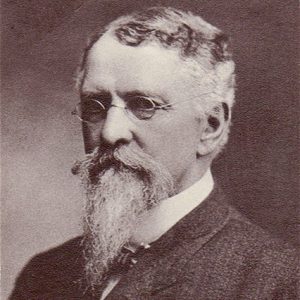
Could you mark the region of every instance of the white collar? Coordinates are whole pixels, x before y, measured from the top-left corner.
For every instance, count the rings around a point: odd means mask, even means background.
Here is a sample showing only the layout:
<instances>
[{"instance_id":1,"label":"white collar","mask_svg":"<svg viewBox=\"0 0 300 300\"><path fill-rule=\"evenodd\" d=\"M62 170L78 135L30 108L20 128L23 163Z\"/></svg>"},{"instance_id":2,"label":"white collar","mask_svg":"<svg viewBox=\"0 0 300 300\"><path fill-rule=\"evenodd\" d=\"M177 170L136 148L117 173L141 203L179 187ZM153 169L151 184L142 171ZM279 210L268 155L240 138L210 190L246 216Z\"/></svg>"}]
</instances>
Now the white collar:
<instances>
[{"instance_id":1,"label":"white collar","mask_svg":"<svg viewBox=\"0 0 300 300\"><path fill-rule=\"evenodd\" d=\"M181 219L199 205L202 201L208 197L213 188L214 183L210 168L201 178L201 179L185 190L170 198L163 200L159 205L152 209L149 215L141 223L132 240L135 245L144 244L148 244L156 240L172 227Z\"/></svg>"}]
</instances>

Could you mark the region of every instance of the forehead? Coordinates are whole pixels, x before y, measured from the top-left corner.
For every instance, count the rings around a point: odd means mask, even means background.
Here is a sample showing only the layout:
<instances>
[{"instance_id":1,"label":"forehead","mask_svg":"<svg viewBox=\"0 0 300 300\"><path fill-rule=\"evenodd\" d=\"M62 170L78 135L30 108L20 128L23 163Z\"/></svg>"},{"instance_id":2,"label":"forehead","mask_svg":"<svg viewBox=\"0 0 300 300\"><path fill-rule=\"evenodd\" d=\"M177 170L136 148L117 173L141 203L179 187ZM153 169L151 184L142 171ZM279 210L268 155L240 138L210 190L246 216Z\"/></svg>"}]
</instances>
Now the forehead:
<instances>
[{"instance_id":1,"label":"forehead","mask_svg":"<svg viewBox=\"0 0 300 300\"><path fill-rule=\"evenodd\" d=\"M176 51L165 49L155 43L133 47L122 44L106 33L93 46L89 52L85 68L86 72L85 78L82 87L84 91L111 90L119 91L140 90L161 93L167 93L176 87L176 90L191 88L191 77L181 58L179 56Z\"/></svg>"}]
</instances>

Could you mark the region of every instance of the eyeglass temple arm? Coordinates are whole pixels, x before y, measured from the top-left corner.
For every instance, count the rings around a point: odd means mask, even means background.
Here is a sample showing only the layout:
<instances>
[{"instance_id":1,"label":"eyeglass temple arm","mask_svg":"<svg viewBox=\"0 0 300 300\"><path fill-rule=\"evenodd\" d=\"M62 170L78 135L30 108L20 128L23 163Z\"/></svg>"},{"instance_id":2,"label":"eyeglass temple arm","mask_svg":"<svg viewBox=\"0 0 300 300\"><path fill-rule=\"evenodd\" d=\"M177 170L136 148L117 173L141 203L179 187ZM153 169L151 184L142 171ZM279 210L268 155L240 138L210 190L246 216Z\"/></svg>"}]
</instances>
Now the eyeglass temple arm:
<instances>
[{"instance_id":1,"label":"eyeglass temple arm","mask_svg":"<svg viewBox=\"0 0 300 300\"><path fill-rule=\"evenodd\" d=\"M180 101L176 102L169 103L167 104L154 107L155 110L162 109L172 106L172 105L180 103L180 104L194 101L198 101L195 99L191 99L193 100L188 100L181 102ZM224 112L225 121L227 121L229 117L229 108L227 103L223 102L220 103L222 103L222 107ZM204 95L212 94L212 92L208 93L204 93L199 95L199 96Z\"/></svg>"},{"instance_id":2,"label":"eyeglass temple arm","mask_svg":"<svg viewBox=\"0 0 300 300\"><path fill-rule=\"evenodd\" d=\"M166 107L176 104L180 104L189 102L198 101L195 99L190 99L192 100L181 101L183 102L179 101L166 104L160 105L154 108L157 109L166 108ZM210 95L208 94L212 94L215 92L207 92L209 93L204 93L199 95L199 96ZM226 105L225 102L224 104Z\"/></svg>"}]
</instances>

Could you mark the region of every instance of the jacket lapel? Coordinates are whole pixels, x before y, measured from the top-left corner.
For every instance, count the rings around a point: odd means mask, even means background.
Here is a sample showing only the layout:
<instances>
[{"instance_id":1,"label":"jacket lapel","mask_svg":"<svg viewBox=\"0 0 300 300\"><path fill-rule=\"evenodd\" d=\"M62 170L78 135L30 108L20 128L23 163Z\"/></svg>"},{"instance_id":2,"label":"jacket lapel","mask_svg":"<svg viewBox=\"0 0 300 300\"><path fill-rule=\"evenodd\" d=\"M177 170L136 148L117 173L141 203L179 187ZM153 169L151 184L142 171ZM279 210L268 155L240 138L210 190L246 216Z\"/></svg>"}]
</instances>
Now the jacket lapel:
<instances>
[{"instance_id":1,"label":"jacket lapel","mask_svg":"<svg viewBox=\"0 0 300 300\"><path fill-rule=\"evenodd\" d=\"M216 187L209 197L190 213L182 219L157 241L153 243L149 249L138 260L137 264L132 267L108 296L107 299L143 299L155 294L175 284L183 277L185 266L194 254L218 232L224 227L228 220L229 216L229 206L227 205L223 195L221 189Z\"/></svg>"}]
</instances>

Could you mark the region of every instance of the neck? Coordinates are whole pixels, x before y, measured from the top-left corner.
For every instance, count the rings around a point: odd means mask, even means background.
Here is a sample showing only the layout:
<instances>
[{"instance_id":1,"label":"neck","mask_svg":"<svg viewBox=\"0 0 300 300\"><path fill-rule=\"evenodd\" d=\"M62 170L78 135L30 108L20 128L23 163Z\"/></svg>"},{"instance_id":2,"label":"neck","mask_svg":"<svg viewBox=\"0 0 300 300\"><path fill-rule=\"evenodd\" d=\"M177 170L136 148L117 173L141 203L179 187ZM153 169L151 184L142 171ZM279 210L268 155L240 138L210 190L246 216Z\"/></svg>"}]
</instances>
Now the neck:
<instances>
[{"instance_id":1,"label":"neck","mask_svg":"<svg viewBox=\"0 0 300 300\"><path fill-rule=\"evenodd\" d=\"M176 185L176 194L178 194L184 191L203 178L204 175L210 170L211 160L209 157L202 157L198 159L197 159L196 163L194 163L187 168L186 172L183 173L180 178L177 179L175 183Z\"/></svg>"},{"instance_id":2,"label":"neck","mask_svg":"<svg viewBox=\"0 0 300 300\"><path fill-rule=\"evenodd\" d=\"M151 243L157 239L165 233L182 218L202 202L210 193L213 188L213 179L209 168L198 181L176 195L170 198L164 200L158 205L149 211L146 216L143 217L132 237L131 242L136 245Z\"/></svg>"}]
</instances>

